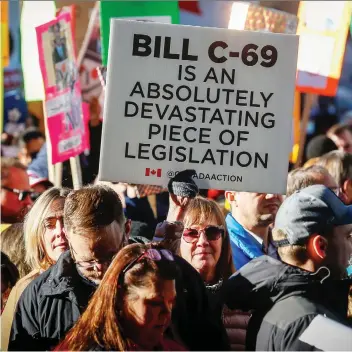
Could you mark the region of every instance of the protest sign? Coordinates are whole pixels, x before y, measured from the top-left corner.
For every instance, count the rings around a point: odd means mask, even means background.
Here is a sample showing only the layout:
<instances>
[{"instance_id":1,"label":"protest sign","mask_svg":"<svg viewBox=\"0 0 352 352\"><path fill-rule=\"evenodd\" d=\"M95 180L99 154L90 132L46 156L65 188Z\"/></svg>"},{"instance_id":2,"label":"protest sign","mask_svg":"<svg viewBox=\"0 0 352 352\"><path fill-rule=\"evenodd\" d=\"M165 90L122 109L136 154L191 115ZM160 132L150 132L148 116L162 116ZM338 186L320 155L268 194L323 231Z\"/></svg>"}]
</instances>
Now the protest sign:
<instances>
[{"instance_id":1,"label":"protest sign","mask_svg":"<svg viewBox=\"0 0 352 352\"><path fill-rule=\"evenodd\" d=\"M229 24L229 28L232 29L258 31L263 31L275 33L282 33L295 34L297 29L298 19L295 15L282 11L257 5L257 4L245 2L233 2Z\"/></svg>"},{"instance_id":2,"label":"protest sign","mask_svg":"<svg viewBox=\"0 0 352 352\"><path fill-rule=\"evenodd\" d=\"M52 164L62 162L83 152L84 150L89 148L89 142L83 120L82 103L80 85L78 78L78 73L72 32L71 27L71 15L68 11L61 14L53 20L36 28L40 63L41 70L44 83L45 95L45 112L47 123L47 128L50 141Z\"/></svg>"},{"instance_id":3,"label":"protest sign","mask_svg":"<svg viewBox=\"0 0 352 352\"><path fill-rule=\"evenodd\" d=\"M74 30L73 34L75 46L78 53L81 49L81 47L85 37L91 15L92 10L95 6L95 1L70 0L69 0L56 0L55 3L57 8L60 8L72 6L75 8L75 18L73 24L75 30Z\"/></svg>"},{"instance_id":4,"label":"protest sign","mask_svg":"<svg viewBox=\"0 0 352 352\"><path fill-rule=\"evenodd\" d=\"M110 22L110 18L135 18L137 17L154 22L160 22L164 23L167 18L167 22L175 24L179 23L179 9L177 1L100 1L101 24L102 46L102 57L103 65L107 66L107 61L109 44Z\"/></svg>"},{"instance_id":5,"label":"protest sign","mask_svg":"<svg viewBox=\"0 0 352 352\"><path fill-rule=\"evenodd\" d=\"M159 24L113 19L112 23L110 55L111 59L108 64L100 170L101 180L147 184L166 185L169 178L184 169L195 169L197 173L195 179L200 188L231 189L272 193L285 193L288 163L291 144L292 117L298 43L298 36L222 29Z\"/></svg>"},{"instance_id":6,"label":"protest sign","mask_svg":"<svg viewBox=\"0 0 352 352\"><path fill-rule=\"evenodd\" d=\"M102 61L101 56L101 45L100 26L99 5L97 2L91 14L90 20L84 41L83 42L78 58L78 64L79 68L82 93L82 97L84 101L89 103L93 97L99 98L102 92L102 88L98 73L97 68L101 66Z\"/></svg>"},{"instance_id":7,"label":"protest sign","mask_svg":"<svg viewBox=\"0 0 352 352\"><path fill-rule=\"evenodd\" d=\"M0 6L0 30L1 46L0 51L1 49L1 57L2 63L1 67L5 67L8 65L9 61L9 38L8 17L8 2L4 1L1 1Z\"/></svg>"},{"instance_id":8,"label":"protest sign","mask_svg":"<svg viewBox=\"0 0 352 352\"><path fill-rule=\"evenodd\" d=\"M228 28L232 29L257 31L279 33L295 34L297 29L298 19L296 15L282 11L252 3L236 1L233 4ZM293 114L293 149L291 155L291 162L295 162L297 159L297 154L300 137L300 113L299 94L295 94L295 104Z\"/></svg>"},{"instance_id":9,"label":"protest sign","mask_svg":"<svg viewBox=\"0 0 352 352\"><path fill-rule=\"evenodd\" d=\"M300 19L297 32L300 36L300 42L297 69L297 89L302 92L330 96L336 95L339 82L346 43L346 39L351 18L352 9L352 5L350 1L331 1L317 2L301 1L298 14L299 19Z\"/></svg>"},{"instance_id":10,"label":"protest sign","mask_svg":"<svg viewBox=\"0 0 352 352\"><path fill-rule=\"evenodd\" d=\"M352 351L352 329L347 326L340 323L325 316L318 314L312 321L309 325L304 331L299 338L299 340L311 346L314 346L316 350L327 351Z\"/></svg>"}]
</instances>

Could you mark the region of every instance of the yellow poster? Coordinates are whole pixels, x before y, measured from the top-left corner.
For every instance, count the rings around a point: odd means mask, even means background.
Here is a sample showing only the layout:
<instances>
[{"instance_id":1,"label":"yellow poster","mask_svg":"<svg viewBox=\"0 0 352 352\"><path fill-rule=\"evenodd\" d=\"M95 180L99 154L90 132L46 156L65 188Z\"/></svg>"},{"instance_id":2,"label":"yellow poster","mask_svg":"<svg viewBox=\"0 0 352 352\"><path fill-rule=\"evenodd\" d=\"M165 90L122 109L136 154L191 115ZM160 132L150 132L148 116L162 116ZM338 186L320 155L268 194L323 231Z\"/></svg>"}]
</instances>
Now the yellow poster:
<instances>
[{"instance_id":1,"label":"yellow poster","mask_svg":"<svg viewBox=\"0 0 352 352\"><path fill-rule=\"evenodd\" d=\"M0 1L0 12L1 34L1 51L2 63L2 67L6 67L8 65L9 61L9 43L8 22L8 1Z\"/></svg>"},{"instance_id":2,"label":"yellow poster","mask_svg":"<svg viewBox=\"0 0 352 352\"><path fill-rule=\"evenodd\" d=\"M340 78L347 36L351 17L352 5L351 1L301 1L298 14L299 20L299 24L297 32L300 36L300 42L297 67L298 71L297 78L297 89L302 92L330 96L335 96Z\"/></svg>"}]
</instances>

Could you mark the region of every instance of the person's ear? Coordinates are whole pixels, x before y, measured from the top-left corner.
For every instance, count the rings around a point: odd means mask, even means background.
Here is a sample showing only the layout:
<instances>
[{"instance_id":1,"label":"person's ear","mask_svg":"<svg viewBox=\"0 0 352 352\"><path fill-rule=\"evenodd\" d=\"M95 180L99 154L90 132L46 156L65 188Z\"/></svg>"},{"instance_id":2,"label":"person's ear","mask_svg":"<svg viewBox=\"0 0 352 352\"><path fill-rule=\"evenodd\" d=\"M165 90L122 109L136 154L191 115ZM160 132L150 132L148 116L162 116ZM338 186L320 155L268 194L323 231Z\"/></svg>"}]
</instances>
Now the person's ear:
<instances>
[{"instance_id":1,"label":"person's ear","mask_svg":"<svg viewBox=\"0 0 352 352\"><path fill-rule=\"evenodd\" d=\"M235 201L235 192L231 191L225 191L225 197L229 203L231 203Z\"/></svg>"},{"instance_id":2,"label":"person's ear","mask_svg":"<svg viewBox=\"0 0 352 352\"><path fill-rule=\"evenodd\" d=\"M127 219L124 226L125 234L125 238L127 242L128 240L130 235L132 223L130 219Z\"/></svg>"},{"instance_id":3,"label":"person's ear","mask_svg":"<svg viewBox=\"0 0 352 352\"><path fill-rule=\"evenodd\" d=\"M319 262L323 261L326 257L327 253L328 242L325 238L318 234L313 234L315 235L310 236L309 241L308 239L307 249L310 254L312 258Z\"/></svg>"}]
</instances>

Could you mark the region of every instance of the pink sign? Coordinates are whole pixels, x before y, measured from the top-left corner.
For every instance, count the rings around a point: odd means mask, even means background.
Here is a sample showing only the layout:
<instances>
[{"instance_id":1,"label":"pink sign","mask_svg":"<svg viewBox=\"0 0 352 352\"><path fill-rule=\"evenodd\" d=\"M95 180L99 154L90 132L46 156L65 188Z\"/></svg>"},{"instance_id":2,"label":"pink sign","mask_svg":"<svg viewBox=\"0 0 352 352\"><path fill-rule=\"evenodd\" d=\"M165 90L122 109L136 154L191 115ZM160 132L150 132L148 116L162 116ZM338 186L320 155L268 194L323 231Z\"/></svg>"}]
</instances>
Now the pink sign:
<instances>
[{"instance_id":1,"label":"pink sign","mask_svg":"<svg viewBox=\"0 0 352 352\"><path fill-rule=\"evenodd\" d=\"M81 90L77 68L74 41L72 33L71 18L71 13L66 12L61 14L53 20L36 28L40 63L41 70L44 83L45 95L45 109L50 142L51 146L52 164L62 162L70 158L81 154L84 150L89 149L89 140L86 130L83 116Z\"/></svg>"}]
</instances>

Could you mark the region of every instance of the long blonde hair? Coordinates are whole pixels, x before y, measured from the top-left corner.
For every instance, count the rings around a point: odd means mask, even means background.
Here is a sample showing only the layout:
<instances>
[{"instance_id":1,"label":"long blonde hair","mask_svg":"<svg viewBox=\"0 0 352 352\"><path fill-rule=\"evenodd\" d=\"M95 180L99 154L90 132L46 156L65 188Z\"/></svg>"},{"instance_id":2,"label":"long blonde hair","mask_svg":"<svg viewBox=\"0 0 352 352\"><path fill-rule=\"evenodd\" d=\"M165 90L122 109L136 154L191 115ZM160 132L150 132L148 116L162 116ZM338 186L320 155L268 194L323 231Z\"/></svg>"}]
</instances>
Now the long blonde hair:
<instances>
[{"instance_id":1,"label":"long blonde hair","mask_svg":"<svg viewBox=\"0 0 352 352\"><path fill-rule=\"evenodd\" d=\"M43 238L45 232L44 221L54 201L66 198L70 191L69 189L53 187L44 192L37 200L27 215L24 222L24 234L26 253L25 261L34 269L41 270L39 269L45 270L53 264L53 262L48 256L45 250Z\"/></svg>"}]
</instances>

